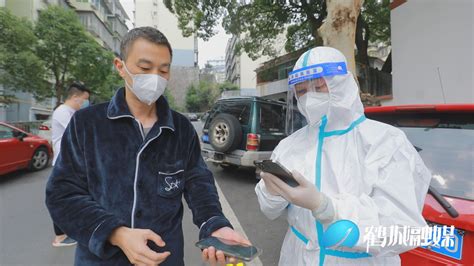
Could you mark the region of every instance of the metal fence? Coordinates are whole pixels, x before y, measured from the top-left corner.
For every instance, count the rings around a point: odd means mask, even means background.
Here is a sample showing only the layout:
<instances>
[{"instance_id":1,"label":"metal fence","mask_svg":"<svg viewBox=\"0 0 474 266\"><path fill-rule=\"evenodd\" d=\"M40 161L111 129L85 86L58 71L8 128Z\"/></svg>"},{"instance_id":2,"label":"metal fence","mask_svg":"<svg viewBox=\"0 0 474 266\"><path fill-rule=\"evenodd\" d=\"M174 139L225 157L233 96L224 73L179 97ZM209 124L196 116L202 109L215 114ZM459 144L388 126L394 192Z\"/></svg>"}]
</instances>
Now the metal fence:
<instances>
[{"instance_id":1,"label":"metal fence","mask_svg":"<svg viewBox=\"0 0 474 266\"><path fill-rule=\"evenodd\" d=\"M392 95L392 76L390 73L386 73L376 69L364 67L360 65L357 66L359 67L358 72L359 76L358 77L359 84L362 92L369 93L374 96L383 96Z\"/></svg>"}]
</instances>

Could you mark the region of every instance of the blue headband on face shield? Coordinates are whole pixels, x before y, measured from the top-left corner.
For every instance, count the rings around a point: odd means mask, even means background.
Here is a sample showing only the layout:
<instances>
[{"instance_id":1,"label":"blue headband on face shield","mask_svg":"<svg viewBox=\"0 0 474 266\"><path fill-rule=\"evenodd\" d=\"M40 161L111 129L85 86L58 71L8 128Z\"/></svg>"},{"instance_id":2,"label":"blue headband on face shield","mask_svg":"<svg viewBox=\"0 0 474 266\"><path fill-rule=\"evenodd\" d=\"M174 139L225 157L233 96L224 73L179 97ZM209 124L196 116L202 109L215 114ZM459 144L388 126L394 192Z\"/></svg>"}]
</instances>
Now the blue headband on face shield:
<instances>
[{"instance_id":1,"label":"blue headband on face shield","mask_svg":"<svg viewBox=\"0 0 474 266\"><path fill-rule=\"evenodd\" d=\"M309 80L319 78L325 76L342 75L347 74L347 68L345 62L336 62L332 63L326 63L313 65L309 66L290 72L288 79L288 84L291 85L303 82Z\"/></svg>"}]
</instances>

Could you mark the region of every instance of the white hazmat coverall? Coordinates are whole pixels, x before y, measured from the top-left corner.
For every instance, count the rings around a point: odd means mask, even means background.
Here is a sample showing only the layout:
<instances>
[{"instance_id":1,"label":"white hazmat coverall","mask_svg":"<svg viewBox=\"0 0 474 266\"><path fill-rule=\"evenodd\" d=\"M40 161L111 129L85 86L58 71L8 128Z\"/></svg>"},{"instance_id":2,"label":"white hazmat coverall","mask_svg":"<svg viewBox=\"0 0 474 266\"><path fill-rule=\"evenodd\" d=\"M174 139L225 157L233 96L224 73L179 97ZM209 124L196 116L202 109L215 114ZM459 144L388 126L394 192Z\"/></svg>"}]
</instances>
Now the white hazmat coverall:
<instances>
[{"instance_id":1,"label":"white hazmat coverall","mask_svg":"<svg viewBox=\"0 0 474 266\"><path fill-rule=\"evenodd\" d=\"M415 247L402 245L369 248L369 253L353 259L351 254L366 254L367 244L362 240L367 227L390 226L402 226L425 227L426 223L421 213L431 178L431 174L414 148L402 131L392 126L365 118L364 111L359 95L358 87L351 73L346 74L324 77L329 90L329 107L326 115L316 124L305 126L281 141L272 154L272 160L277 161L290 171L296 170L317 187L327 198L332 205L332 219L325 221L316 220L310 210L291 204L283 197L270 194L266 188L264 180L260 181L255 188L262 212L270 219L274 219L287 212L287 220L290 226L286 234L281 251L279 265L330 265L400 265L400 254ZM360 233L359 241L351 248L341 247L332 252L320 247L318 238L328 226L338 220L350 220L358 226ZM302 55L295 65L296 69L316 64L345 61L343 54L333 48L317 47Z\"/></svg>"}]
</instances>

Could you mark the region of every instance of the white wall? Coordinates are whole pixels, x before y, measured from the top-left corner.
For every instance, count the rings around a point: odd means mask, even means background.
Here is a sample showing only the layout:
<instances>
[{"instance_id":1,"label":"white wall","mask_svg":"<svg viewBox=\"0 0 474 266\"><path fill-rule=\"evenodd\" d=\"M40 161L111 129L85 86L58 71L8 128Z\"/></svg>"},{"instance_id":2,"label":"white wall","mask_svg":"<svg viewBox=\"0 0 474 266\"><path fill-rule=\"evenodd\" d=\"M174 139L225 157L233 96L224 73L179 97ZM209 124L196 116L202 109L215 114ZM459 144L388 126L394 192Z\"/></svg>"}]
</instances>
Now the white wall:
<instances>
[{"instance_id":1,"label":"white wall","mask_svg":"<svg viewBox=\"0 0 474 266\"><path fill-rule=\"evenodd\" d=\"M263 56L254 61L243 51L242 52L240 58L240 88L243 89L256 89L256 74L255 70L260 66L260 64L270 59L267 58L269 57Z\"/></svg>"},{"instance_id":2,"label":"white wall","mask_svg":"<svg viewBox=\"0 0 474 266\"><path fill-rule=\"evenodd\" d=\"M255 70L262 64L267 61L271 60L272 58L268 56L260 56L257 60L253 61L243 50L240 57L240 73L241 77L240 82L240 87L246 89L256 89L257 81L256 74ZM286 54L284 47L286 39L286 30L276 37L274 41L274 48L276 52L276 57Z\"/></svg>"},{"instance_id":3,"label":"white wall","mask_svg":"<svg viewBox=\"0 0 474 266\"><path fill-rule=\"evenodd\" d=\"M136 0L135 13L135 27L148 26L154 27L156 24L157 27L167 38L171 44L173 49L194 50L194 37L192 36L186 38L182 36L182 31L178 27L178 21L176 16L169 11L161 0ZM156 1L156 5L153 4Z\"/></svg>"},{"instance_id":4,"label":"white wall","mask_svg":"<svg viewBox=\"0 0 474 266\"><path fill-rule=\"evenodd\" d=\"M156 16L153 16L153 12L158 12L157 7L158 6L153 6L153 4L151 0L135 0L135 14L134 12L135 20L135 27L149 26L153 27L156 23L157 25L157 20Z\"/></svg>"},{"instance_id":5,"label":"white wall","mask_svg":"<svg viewBox=\"0 0 474 266\"><path fill-rule=\"evenodd\" d=\"M172 45L173 49L194 50L194 36L186 37L186 38L182 36L182 31L178 27L178 22L177 17L168 10L162 1L158 1L158 29L163 32L168 39Z\"/></svg>"},{"instance_id":6,"label":"white wall","mask_svg":"<svg viewBox=\"0 0 474 266\"><path fill-rule=\"evenodd\" d=\"M173 65L178 66L194 67L195 58L194 49L195 44L194 41L194 36L186 37L186 38L182 36L182 32L178 27L178 21L176 16L167 9L162 0L136 0L135 11L135 27L149 26L154 27L161 31L167 38L170 43L173 50Z\"/></svg>"},{"instance_id":7,"label":"white wall","mask_svg":"<svg viewBox=\"0 0 474 266\"><path fill-rule=\"evenodd\" d=\"M259 97L260 96L265 96L283 93L286 93L288 90L288 79L285 78L285 79L269 82L264 83L257 85L257 89Z\"/></svg>"},{"instance_id":8,"label":"white wall","mask_svg":"<svg viewBox=\"0 0 474 266\"><path fill-rule=\"evenodd\" d=\"M473 65L474 35L473 27L474 1L470 0L410 0L391 11L391 24L393 56L393 100L385 102L382 105L390 105L424 103L474 103ZM444 90L445 100L442 98Z\"/></svg>"}]
</instances>

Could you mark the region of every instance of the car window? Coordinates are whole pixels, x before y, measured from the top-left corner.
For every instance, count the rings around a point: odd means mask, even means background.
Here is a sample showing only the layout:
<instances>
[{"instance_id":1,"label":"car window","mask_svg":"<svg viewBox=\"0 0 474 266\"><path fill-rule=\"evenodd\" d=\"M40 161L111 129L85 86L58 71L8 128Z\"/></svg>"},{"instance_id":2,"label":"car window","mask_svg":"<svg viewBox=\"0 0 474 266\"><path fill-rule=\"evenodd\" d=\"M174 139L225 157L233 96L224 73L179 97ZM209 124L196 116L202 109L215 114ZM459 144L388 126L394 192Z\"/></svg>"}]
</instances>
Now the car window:
<instances>
[{"instance_id":1,"label":"car window","mask_svg":"<svg viewBox=\"0 0 474 266\"><path fill-rule=\"evenodd\" d=\"M208 129L209 126L211 121L215 116L217 113L217 111L220 107L220 103L216 103L207 114L203 129Z\"/></svg>"},{"instance_id":2,"label":"car window","mask_svg":"<svg viewBox=\"0 0 474 266\"><path fill-rule=\"evenodd\" d=\"M474 200L473 161L474 163L474 129L450 128L421 128L401 127L401 128L418 151L425 164L430 170L433 176L431 184L440 191L441 194Z\"/></svg>"},{"instance_id":3,"label":"car window","mask_svg":"<svg viewBox=\"0 0 474 266\"><path fill-rule=\"evenodd\" d=\"M307 122L305 117L298 111L297 107L296 106L293 110L293 119L291 120L292 122L292 131L290 132L294 132L307 125Z\"/></svg>"},{"instance_id":4,"label":"car window","mask_svg":"<svg viewBox=\"0 0 474 266\"><path fill-rule=\"evenodd\" d=\"M230 114L237 118L239 121L241 125L248 125L250 117L250 114L251 106L250 102L226 102L220 104L217 112L216 115L222 113Z\"/></svg>"},{"instance_id":5,"label":"car window","mask_svg":"<svg viewBox=\"0 0 474 266\"><path fill-rule=\"evenodd\" d=\"M285 132L286 108L281 105L272 104L260 103L259 108L259 114L260 130L263 132L274 132L283 133Z\"/></svg>"},{"instance_id":6,"label":"car window","mask_svg":"<svg viewBox=\"0 0 474 266\"><path fill-rule=\"evenodd\" d=\"M398 116L393 114L389 116L374 116L375 119L398 127L403 130L412 144L419 153L425 164L431 172L433 177L431 183L441 194L464 199L474 200L474 183L473 172L474 150L474 116L471 114L443 114L435 115L431 114L407 115L402 115Z\"/></svg>"},{"instance_id":7,"label":"car window","mask_svg":"<svg viewBox=\"0 0 474 266\"><path fill-rule=\"evenodd\" d=\"M9 139L14 137L13 130L14 132L14 130L8 127L1 125L0 126L0 139Z\"/></svg>"}]
</instances>

